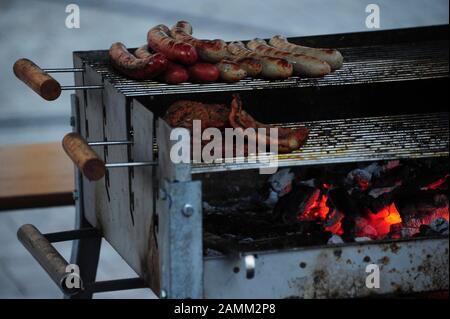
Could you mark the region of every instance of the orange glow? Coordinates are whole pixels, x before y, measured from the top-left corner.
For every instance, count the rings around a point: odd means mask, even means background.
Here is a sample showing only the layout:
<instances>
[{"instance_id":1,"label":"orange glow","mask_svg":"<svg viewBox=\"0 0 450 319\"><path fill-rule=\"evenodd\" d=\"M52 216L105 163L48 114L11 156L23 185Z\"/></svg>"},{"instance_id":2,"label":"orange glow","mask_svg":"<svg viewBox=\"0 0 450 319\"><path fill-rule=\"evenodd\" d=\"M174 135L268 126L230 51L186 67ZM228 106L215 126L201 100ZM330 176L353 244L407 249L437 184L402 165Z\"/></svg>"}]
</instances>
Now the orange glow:
<instances>
[{"instance_id":1,"label":"orange glow","mask_svg":"<svg viewBox=\"0 0 450 319\"><path fill-rule=\"evenodd\" d=\"M391 231L391 226L403 222L394 202L378 211L376 215L370 211L367 216L368 218L367 222L370 227L370 231L363 231L368 233L363 235L370 237L374 239L380 239L384 237Z\"/></svg>"},{"instance_id":2,"label":"orange glow","mask_svg":"<svg viewBox=\"0 0 450 319\"><path fill-rule=\"evenodd\" d=\"M320 195L320 191L316 191L312 198L305 209L305 211L300 213L298 217L299 220L317 220L315 219L325 220L329 212L329 208L326 204L328 199L327 195Z\"/></svg>"},{"instance_id":3,"label":"orange glow","mask_svg":"<svg viewBox=\"0 0 450 319\"><path fill-rule=\"evenodd\" d=\"M337 235L341 236L344 232L342 228L342 220L344 216L342 213L337 210L333 210L330 214L329 219L333 219L336 218L336 214L338 214L337 218L338 218L337 222L330 226L324 226L325 230Z\"/></svg>"}]
</instances>

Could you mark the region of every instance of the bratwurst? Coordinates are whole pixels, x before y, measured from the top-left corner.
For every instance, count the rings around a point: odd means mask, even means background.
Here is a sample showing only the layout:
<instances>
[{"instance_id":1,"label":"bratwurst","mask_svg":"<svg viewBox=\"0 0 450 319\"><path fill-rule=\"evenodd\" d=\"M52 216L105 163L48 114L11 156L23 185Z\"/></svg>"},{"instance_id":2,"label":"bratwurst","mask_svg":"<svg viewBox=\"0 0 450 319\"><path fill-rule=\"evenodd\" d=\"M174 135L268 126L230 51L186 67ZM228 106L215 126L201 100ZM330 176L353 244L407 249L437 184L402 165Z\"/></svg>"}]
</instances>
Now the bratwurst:
<instances>
[{"instance_id":1,"label":"bratwurst","mask_svg":"<svg viewBox=\"0 0 450 319\"><path fill-rule=\"evenodd\" d=\"M188 22L184 21L178 21L175 26L173 26L170 32L171 36L177 40L187 43L191 45L196 49L199 56L203 61L212 63L216 63L220 61L225 58L227 51L226 47L226 43L222 40L218 39L212 40L201 40L197 39L192 36L192 26Z\"/></svg>"},{"instance_id":2,"label":"bratwurst","mask_svg":"<svg viewBox=\"0 0 450 319\"><path fill-rule=\"evenodd\" d=\"M163 54L171 61L180 63L186 65L191 65L196 63L198 57L196 49L191 45L185 42L174 39L170 36L170 31L168 27L161 24L154 27L148 31L147 38L148 46L155 51Z\"/></svg>"},{"instance_id":3,"label":"bratwurst","mask_svg":"<svg viewBox=\"0 0 450 319\"><path fill-rule=\"evenodd\" d=\"M288 51L294 53L305 54L303 55L311 56L326 62L330 65L331 69L334 70L338 69L342 66L343 62L343 56L338 50L326 48L314 48L298 45L291 43L284 37L280 35L275 35L270 39L269 44L276 48L284 51Z\"/></svg>"},{"instance_id":4,"label":"bratwurst","mask_svg":"<svg viewBox=\"0 0 450 319\"><path fill-rule=\"evenodd\" d=\"M296 53L292 53L280 50L268 45L265 40L261 39L255 39L248 42L247 45L248 48L258 54L263 55L269 56L277 58L283 58L293 64L294 74L310 77L320 77L330 73L331 71L330 65L327 63L314 57Z\"/></svg>"},{"instance_id":5,"label":"bratwurst","mask_svg":"<svg viewBox=\"0 0 450 319\"><path fill-rule=\"evenodd\" d=\"M261 62L262 68L261 72L261 76L268 79L285 79L292 75L293 69L293 65L284 59L261 55L254 52L246 48L242 42L232 42L228 44L228 51L233 55L237 56L241 58L256 58Z\"/></svg>"},{"instance_id":6,"label":"bratwurst","mask_svg":"<svg viewBox=\"0 0 450 319\"><path fill-rule=\"evenodd\" d=\"M152 79L165 71L168 61L161 53L149 54L142 58L138 57L138 58L131 54L127 49L124 44L117 42L112 44L109 51L109 55L112 66L120 72L129 77L135 79Z\"/></svg>"}]
</instances>

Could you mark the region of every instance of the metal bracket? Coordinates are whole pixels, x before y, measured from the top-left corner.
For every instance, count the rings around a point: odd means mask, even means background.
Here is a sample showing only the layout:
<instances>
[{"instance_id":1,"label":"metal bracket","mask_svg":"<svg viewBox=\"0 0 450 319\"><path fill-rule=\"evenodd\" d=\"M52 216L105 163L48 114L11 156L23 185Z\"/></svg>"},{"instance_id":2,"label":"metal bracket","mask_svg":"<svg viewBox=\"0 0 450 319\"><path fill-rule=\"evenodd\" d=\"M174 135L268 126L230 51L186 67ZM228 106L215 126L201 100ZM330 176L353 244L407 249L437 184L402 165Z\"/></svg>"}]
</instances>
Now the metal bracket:
<instances>
[{"instance_id":1,"label":"metal bracket","mask_svg":"<svg viewBox=\"0 0 450 319\"><path fill-rule=\"evenodd\" d=\"M162 193L167 194L163 197L160 197L157 202L158 220L158 241L165 244L160 246L160 259L161 287L160 296L166 295L169 298L203 298L203 259L202 224L201 185L201 181L190 181L188 182L176 182L174 183L164 182Z\"/></svg>"},{"instance_id":2,"label":"metal bracket","mask_svg":"<svg viewBox=\"0 0 450 319\"><path fill-rule=\"evenodd\" d=\"M51 243L64 241L85 239L86 238L102 238L101 232L94 228L89 228L59 232L54 233L42 234L34 225L26 224L19 228L17 235L19 239L25 247L46 271L52 279L65 295L74 295L82 293L92 293L141 288L148 288L145 282L142 278L135 278L83 283L83 278L78 274L70 271L69 263L58 252ZM78 277L81 281L80 285L73 287L68 284L74 277Z\"/></svg>"}]
</instances>

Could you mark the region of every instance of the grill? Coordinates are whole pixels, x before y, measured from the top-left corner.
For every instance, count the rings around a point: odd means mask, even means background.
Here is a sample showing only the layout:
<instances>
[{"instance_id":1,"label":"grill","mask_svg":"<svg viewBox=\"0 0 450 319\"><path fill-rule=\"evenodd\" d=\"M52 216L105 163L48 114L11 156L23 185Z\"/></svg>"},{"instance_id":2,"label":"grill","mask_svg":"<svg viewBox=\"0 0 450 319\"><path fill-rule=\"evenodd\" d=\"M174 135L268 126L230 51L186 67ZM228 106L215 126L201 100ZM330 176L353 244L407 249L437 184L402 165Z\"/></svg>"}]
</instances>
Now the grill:
<instances>
[{"instance_id":1,"label":"grill","mask_svg":"<svg viewBox=\"0 0 450 319\"><path fill-rule=\"evenodd\" d=\"M138 96L214 92L221 92L281 88L299 88L371 83L414 80L436 78L444 78L448 76L449 69L448 64L448 41L430 41L411 46L410 44L406 45L364 46L360 47L338 48L344 56L346 61L341 69L323 78L317 79L304 79L297 77L292 77L286 80L270 81L256 79L240 81L234 84L219 83L209 84L193 84L171 85L163 84L153 81L134 81L119 75L111 69L108 64L99 63L97 59L106 59L107 55L106 51L97 52L93 61L92 54L80 54L87 64L108 81L124 95L130 97Z\"/></svg>"},{"instance_id":2,"label":"grill","mask_svg":"<svg viewBox=\"0 0 450 319\"><path fill-rule=\"evenodd\" d=\"M233 83L167 85L152 81L137 81L124 78L109 67L106 51L74 52L75 86L62 88L77 90L72 96L72 123L75 131L82 135L106 164L106 176L101 180L92 183L77 170L76 187L77 230L43 235L33 227L23 226L19 231L19 238L63 290L73 298L90 298L94 292L149 286L160 298L266 298L361 297L376 294L407 293L448 289L448 236L349 243L325 246L312 245L307 247L298 239L296 230L289 229L286 237L271 234L258 240L256 249L251 245L234 246L216 235L205 232L204 225L212 225L203 203L215 196L233 198L237 194L244 196L263 179L256 170L276 161L278 166L300 169L314 167L321 169L334 165L391 160L436 160L437 165L449 154L449 123L446 90L441 88L448 84L448 26L431 27L297 38L289 40L310 46L339 48L345 58L343 68L321 79L290 78L278 81L248 79ZM307 126L310 130L309 140L302 149L290 154L261 154L254 158L217 160L212 163L172 163L169 152L175 141L170 139L171 127L160 117L174 100L190 98L211 103L229 103L231 93L236 91L241 94L245 107L259 120L285 127ZM106 239L138 274L138 278L116 281L94 282L102 236ZM51 241L74 240L72 263L79 265L86 290L67 289L64 282L68 275L64 267L69 263L54 251ZM375 292L365 286L367 261L382 263L383 285ZM296 242L288 247L278 245L293 237ZM222 253L214 256L204 253L211 247Z\"/></svg>"},{"instance_id":3,"label":"grill","mask_svg":"<svg viewBox=\"0 0 450 319\"><path fill-rule=\"evenodd\" d=\"M289 154L259 156L254 158L254 163L227 163L225 159L212 164L194 164L192 168L192 174L233 170L259 168L262 163L268 163L276 161L279 167L324 164L387 160L406 158L422 158L448 156L449 140L448 113L436 113L432 114L420 114L334 120L319 121L289 124L281 126L293 128L304 125L310 129L309 139L302 149Z\"/></svg>"}]
</instances>

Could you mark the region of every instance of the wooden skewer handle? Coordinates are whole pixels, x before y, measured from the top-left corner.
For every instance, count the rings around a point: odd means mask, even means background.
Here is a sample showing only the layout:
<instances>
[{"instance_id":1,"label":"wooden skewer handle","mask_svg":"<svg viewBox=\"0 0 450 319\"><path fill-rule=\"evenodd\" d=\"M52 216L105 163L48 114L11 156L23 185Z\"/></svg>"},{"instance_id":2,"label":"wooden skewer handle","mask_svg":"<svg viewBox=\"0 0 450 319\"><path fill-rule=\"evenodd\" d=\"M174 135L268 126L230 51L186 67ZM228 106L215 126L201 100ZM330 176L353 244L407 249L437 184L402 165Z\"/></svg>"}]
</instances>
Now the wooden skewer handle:
<instances>
[{"instance_id":1,"label":"wooden skewer handle","mask_svg":"<svg viewBox=\"0 0 450 319\"><path fill-rule=\"evenodd\" d=\"M57 99L61 93L61 86L56 80L34 63L27 59L23 58L16 61L13 67L14 74L27 85L44 99L50 101Z\"/></svg>"},{"instance_id":2,"label":"wooden skewer handle","mask_svg":"<svg viewBox=\"0 0 450 319\"><path fill-rule=\"evenodd\" d=\"M88 144L84 138L77 133L69 133L65 135L62 141L62 145L65 151L77 167L78 167L85 177L92 181L100 180L105 175L106 169L104 161L98 157L98 156L94 151Z\"/></svg>"}]
</instances>

